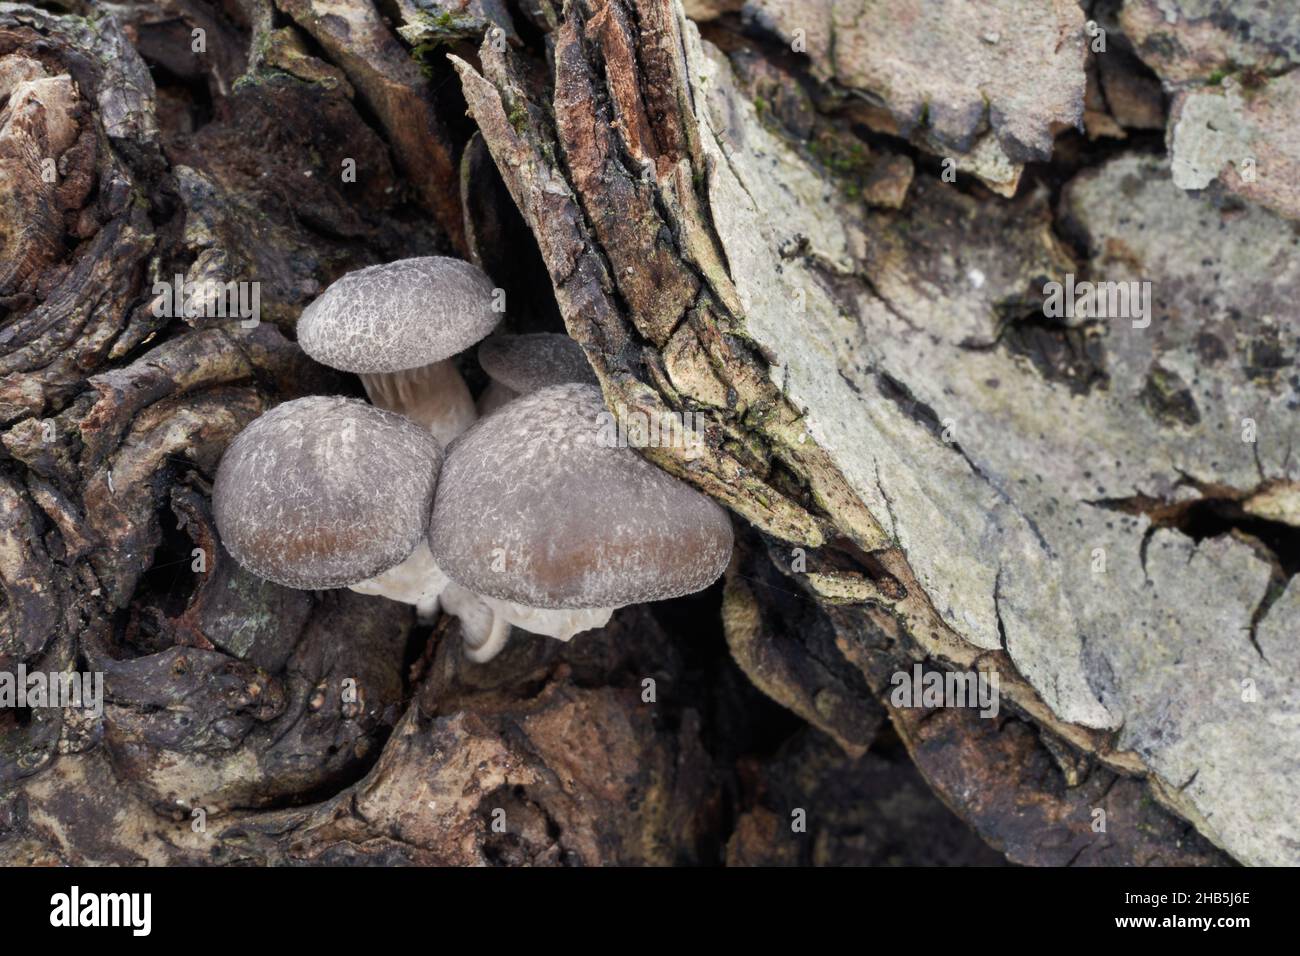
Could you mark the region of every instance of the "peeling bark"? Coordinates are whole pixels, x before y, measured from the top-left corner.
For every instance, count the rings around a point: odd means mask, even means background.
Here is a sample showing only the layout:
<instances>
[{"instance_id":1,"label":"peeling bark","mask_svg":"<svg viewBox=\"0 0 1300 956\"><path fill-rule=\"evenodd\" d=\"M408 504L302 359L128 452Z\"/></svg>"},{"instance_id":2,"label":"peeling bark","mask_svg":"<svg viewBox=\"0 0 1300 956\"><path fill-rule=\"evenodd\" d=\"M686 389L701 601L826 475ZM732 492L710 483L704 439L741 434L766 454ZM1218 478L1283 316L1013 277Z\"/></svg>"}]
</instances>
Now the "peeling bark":
<instances>
[{"instance_id":1,"label":"peeling bark","mask_svg":"<svg viewBox=\"0 0 1300 956\"><path fill-rule=\"evenodd\" d=\"M1087 559L1063 563L1067 541L1051 528L1052 500L1012 489L1043 469L1030 442L1078 415L1064 407L1083 393L1100 409L1120 395L1128 359L1087 344L1150 349L1151 340L1079 324L1083 338L1066 352L1013 326L1042 276L1061 278L1076 267L1041 193L1030 190L1005 209L941 187L918 184L912 206L930 210L917 220L862 213L832 193L826 218L827 186L793 147L764 129L727 62L664 4L574 3L556 36L555 128L508 56L484 47L481 74L458 62L472 114L540 244L570 333L586 347L612 407L706 409L707 450L689 461L658 448L649 457L722 499L768 536L819 550L812 562L852 560L851 570L807 574L807 589L826 600L854 602L913 649L953 667L997 670L1015 707L1073 746L1095 755L1112 772L1151 776L1152 793L1247 859L1281 861L1282 843L1256 840L1259 807L1280 800L1294 771L1285 757L1267 775L1280 792L1238 800L1239 776L1226 770L1187 788L1181 768L1132 734L1135 707L1106 692L1102 675L1140 633L1087 608ZM1076 494L1085 515L1092 499L1083 484L1105 489L1106 456L1124 448L1098 436L1091 461L1067 454L1049 492ZM1186 694L1205 694L1217 669L1262 676L1221 637L1243 627L1226 616L1197 620L1188 614L1177 627L1214 633L1225 657L1185 683ZM1178 386L1147 373L1148 412L1163 441L1181 443ZM1253 760L1265 758L1275 724L1211 694L1202 704L1259 742ZM930 385L936 360L951 370L941 381L984 388L963 397L968 429L959 444L945 437L952 398ZM663 344L687 329L710 360L706 375L659 372L659 356L692 359L695 348ZM1291 421L1246 398L1270 424L1266 455L1284 453ZM1174 665L1128 656L1120 666L1141 684ZM809 691L787 677L779 698L807 716ZM639 83L627 82L628 44L644 36ZM1087 620L1093 613L1119 636L1100 652ZM1193 731L1206 760L1222 759L1225 743ZM1260 599L1243 578L1238 601L1247 620ZM1109 432L1149 447L1152 438L1118 423ZM1105 541L1099 526L1083 530L1110 554L1137 554ZM661 256L669 240L681 266L665 274ZM1278 684L1266 709L1281 717L1286 694ZM939 349L917 348L916 335L928 326ZM1036 357L1039 370L1026 377L1015 353ZM1290 826L1281 812L1267 825L1278 839ZM611 207L634 211L616 224L602 221ZM961 260L948 254L954 230L962 237ZM1029 460L1007 473L1006 454ZM1168 594L1197 588L1182 580ZM1134 449L1132 464L1152 462ZM659 57L674 50L675 68Z\"/></svg>"}]
</instances>

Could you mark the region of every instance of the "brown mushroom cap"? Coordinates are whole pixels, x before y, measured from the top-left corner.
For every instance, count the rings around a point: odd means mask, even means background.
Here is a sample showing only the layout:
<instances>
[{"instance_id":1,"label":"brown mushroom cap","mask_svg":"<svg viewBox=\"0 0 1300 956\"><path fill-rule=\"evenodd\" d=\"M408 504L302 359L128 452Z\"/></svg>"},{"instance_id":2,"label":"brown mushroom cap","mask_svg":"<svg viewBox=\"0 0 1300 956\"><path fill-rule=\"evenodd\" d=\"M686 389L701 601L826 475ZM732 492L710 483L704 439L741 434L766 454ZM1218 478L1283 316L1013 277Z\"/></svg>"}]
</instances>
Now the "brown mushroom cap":
<instances>
[{"instance_id":1,"label":"brown mushroom cap","mask_svg":"<svg viewBox=\"0 0 1300 956\"><path fill-rule=\"evenodd\" d=\"M341 587L360 582L398 565L412 553L425 531L444 454L433 435L408 419L354 399L314 396L283 403L255 420L234 439L220 463L213 490L214 517L223 545L240 564L261 577L290 588L311 589Z\"/></svg>"},{"instance_id":2,"label":"brown mushroom cap","mask_svg":"<svg viewBox=\"0 0 1300 956\"><path fill-rule=\"evenodd\" d=\"M555 333L533 333L521 335L501 335L486 339L479 345L478 358L483 370L495 380L521 396L548 386L567 383L599 384L581 346L569 336Z\"/></svg>"},{"instance_id":3,"label":"brown mushroom cap","mask_svg":"<svg viewBox=\"0 0 1300 956\"><path fill-rule=\"evenodd\" d=\"M330 367L354 373L386 373L421 367L448 358L477 343L491 332L503 316L492 308L494 288L490 279L477 267L461 260L442 257L420 257L367 267L342 276L304 309L297 326L298 343L310 357Z\"/></svg>"},{"instance_id":4,"label":"brown mushroom cap","mask_svg":"<svg viewBox=\"0 0 1300 956\"><path fill-rule=\"evenodd\" d=\"M732 527L725 511L700 492L655 467L629 448L611 447L601 440L604 406L599 389L589 385L571 384L549 387L521 397L475 425L452 444L439 482L430 530L430 545L435 561L452 580L479 594L536 608L601 608L675 597L705 588L723 572L732 549Z\"/></svg>"}]
</instances>

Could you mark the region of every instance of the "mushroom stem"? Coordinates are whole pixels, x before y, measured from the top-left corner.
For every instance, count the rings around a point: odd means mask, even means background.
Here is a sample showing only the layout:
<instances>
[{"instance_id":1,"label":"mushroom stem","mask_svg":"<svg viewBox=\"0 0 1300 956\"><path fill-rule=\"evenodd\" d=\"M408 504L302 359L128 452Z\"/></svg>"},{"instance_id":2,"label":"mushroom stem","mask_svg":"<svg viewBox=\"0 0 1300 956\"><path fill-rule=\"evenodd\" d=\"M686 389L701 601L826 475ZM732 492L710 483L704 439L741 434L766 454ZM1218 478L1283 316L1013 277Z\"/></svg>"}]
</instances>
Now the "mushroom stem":
<instances>
[{"instance_id":1,"label":"mushroom stem","mask_svg":"<svg viewBox=\"0 0 1300 956\"><path fill-rule=\"evenodd\" d=\"M492 615L492 623L488 633L477 646L471 646L467 641L464 648L464 652L467 659L475 663L485 663L497 656L507 643L511 629L510 624L498 615Z\"/></svg>"},{"instance_id":2,"label":"mushroom stem","mask_svg":"<svg viewBox=\"0 0 1300 956\"><path fill-rule=\"evenodd\" d=\"M361 380L372 403L376 406L397 412L428 428L444 447L477 420L473 399L461 375L452 361L443 360L415 368L394 372L361 374Z\"/></svg>"},{"instance_id":3,"label":"mushroom stem","mask_svg":"<svg viewBox=\"0 0 1300 956\"><path fill-rule=\"evenodd\" d=\"M350 586L351 590L364 594L382 596L398 602L415 605L421 620L428 620L437 615L439 597L448 583L448 577L436 566L426 540L421 541L412 553L401 563L380 574Z\"/></svg>"},{"instance_id":4,"label":"mushroom stem","mask_svg":"<svg viewBox=\"0 0 1300 956\"><path fill-rule=\"evenodd\" d=\"M460 619L467 659L480 663L491 659L504 647L512 625L526 631L567 642L577 633L606 626L615 608L577 609L546 609L531 607L475 593L450 580L442 593L442 606L447 613Z\"/></svg>"},{"instance_id":5,"label":"mushroom stem","mask_svg":"<svg viewBox=\"0 0 1300 956\"><path fill-rule=\"evenodd\" d=\"M466 658L476 663L484 663L491 660L504 648L510 633L510 624L502 615L496 614L478 595L450 581L443 592L443 605L447 613L459 619L464 643L464 651Z\"/></svg>"}]
</instances>

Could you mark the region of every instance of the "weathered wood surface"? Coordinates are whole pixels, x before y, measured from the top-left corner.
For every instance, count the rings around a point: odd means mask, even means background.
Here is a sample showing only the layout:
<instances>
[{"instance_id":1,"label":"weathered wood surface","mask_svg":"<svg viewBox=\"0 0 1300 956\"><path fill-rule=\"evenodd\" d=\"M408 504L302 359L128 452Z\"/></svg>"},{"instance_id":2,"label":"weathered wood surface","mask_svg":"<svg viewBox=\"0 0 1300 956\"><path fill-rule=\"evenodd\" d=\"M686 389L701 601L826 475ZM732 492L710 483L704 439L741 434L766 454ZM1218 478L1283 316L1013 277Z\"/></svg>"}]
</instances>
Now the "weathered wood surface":
<instances>
[{"instance_id":1,"label":"weathered wood surface","mask_svg":"<svg viewBox=\"0 0 1300 956\"><path fill-rule=\"evenodd\" d=\"M917 862L989 860L949 809L1014 862L1051 864L1298 862L1300 659L1297 292L1294 123L1281 122L1296 24L1266 11L1228 31L1212 0L1181 0L1174 22L1153 19L1154 1L1094 12L1110 43L1094 54L1080 9L998 0L994 23L874 24L843 2L689 4L699 28L670 0L307 2L159 0L50 11L0 5L0 424L6 457L0 464L0 669L101 669L105 712L0 712L0 857L8 862L887 863L890 833ZM453 623L421 628L407 610L374 597L291 592L250 578L219 549L206 502L214 467L231 436L275 401L358 386L306 360L291 340L297 313L331 279L365 263L436 252L473 257L507 290L514 329L566 328L585 348L613 409L703 412L703 446L649 449L650 458L730 506L743 533L725 586L688 606L631 609L570 645L524 638L487 668L461 661ZM890 676L917 663L999 673L1004 710L997 720L892 706ZM1065 277L1151 281L1152 323L1043 317L1042 284ZM156 316L152 289L173 277L260 283L263 322ZM1206 138L1190 123L1205 115L1236 139ZM1239 181L1241 143L1255 152L1255 182ZM807 810L807 832L790 832L792 810Z\"/></svg>"}]
</instances>

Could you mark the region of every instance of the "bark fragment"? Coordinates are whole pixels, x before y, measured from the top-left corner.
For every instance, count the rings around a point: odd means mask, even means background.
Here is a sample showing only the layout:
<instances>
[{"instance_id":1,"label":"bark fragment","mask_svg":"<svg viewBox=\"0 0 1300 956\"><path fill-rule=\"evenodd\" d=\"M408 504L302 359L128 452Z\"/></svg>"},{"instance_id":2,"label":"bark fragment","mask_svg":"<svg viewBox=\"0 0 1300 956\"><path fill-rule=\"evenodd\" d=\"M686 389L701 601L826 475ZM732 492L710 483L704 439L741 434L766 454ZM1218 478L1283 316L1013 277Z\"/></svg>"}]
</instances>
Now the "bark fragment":
<instances>
[{"instance_id":1,"label":"bark fragment","mask_svg":"<svg viewBox=\"0 0 1300 956\"><path fill-rule=\"evenodd\" d=\"M1243 7L1216 0L1178 0L1165 4L1139 0L1125 4L1118 21L1132 38L1138 53L1157 73L1173 95L1167 133L1175 183L1183 189L1202 190L1217 180L1221 187L1294 220L1300 217L1300 194L1295 185L1300 159L1300 138L1293 118L1298 79L1295 69L1300 62L1300 19L1288 5Z\"/></svg>"},{"instance_id":2,"label":"bark fragment","mask_svg":"<svg viewBox=\"0 0 1300 956\"><path fill-rule=\"evenodd\" d=\"M930 153L955 159L960 169L971 169L994 188L1013 194L1023 162L1050 157L1055 128L1082 123L1085 86L1084 62L1087 39L1082 11L1072 2L1037 4L1010 0L974 5L955 2L880 5L857 0L847 3L750 0L745 11L760 24L777 32L795 51L810 56L817 76L852 91L888 111L874 123L881 129L916 138Z\"/></svg>"}]
</instances>

